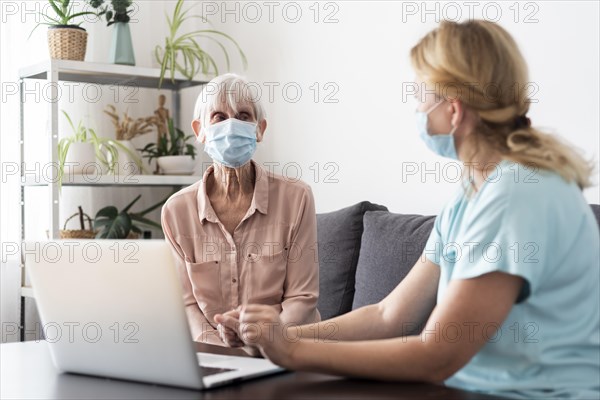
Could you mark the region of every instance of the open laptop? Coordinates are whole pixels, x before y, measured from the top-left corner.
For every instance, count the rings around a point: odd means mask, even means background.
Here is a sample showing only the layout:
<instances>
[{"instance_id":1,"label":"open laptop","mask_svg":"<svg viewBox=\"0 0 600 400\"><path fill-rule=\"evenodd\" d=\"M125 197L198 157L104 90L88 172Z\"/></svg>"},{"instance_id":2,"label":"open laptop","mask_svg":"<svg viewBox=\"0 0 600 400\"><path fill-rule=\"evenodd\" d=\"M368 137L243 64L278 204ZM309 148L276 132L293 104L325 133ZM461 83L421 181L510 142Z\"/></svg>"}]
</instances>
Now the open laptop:
<instances>
[{"instance_id":1,"label":"open laptop","mask_svg":"<svg viewBox=\"0 0 600 400\"><path fill-rule=\"evenodd\" d=\"M54 365L62 371L197 389L209 388L278 372L284 370L265 359L196 353L184 309L181 287L169 245L163 240L69 240L28 242L23 244L23 253L41 318L44 335L49 345Z\"/></svg>"}]
</instances>

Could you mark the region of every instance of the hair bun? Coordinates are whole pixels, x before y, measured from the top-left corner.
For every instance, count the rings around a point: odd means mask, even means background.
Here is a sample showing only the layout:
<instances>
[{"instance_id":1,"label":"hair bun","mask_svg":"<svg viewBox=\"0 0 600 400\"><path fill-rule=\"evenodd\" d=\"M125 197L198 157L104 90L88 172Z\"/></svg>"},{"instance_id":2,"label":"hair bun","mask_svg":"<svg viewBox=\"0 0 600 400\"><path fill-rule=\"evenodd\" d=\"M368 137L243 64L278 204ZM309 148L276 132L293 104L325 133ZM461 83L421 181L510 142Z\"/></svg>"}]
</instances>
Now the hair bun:
<instances>
[{"instance_id":1,"label":"hair bun","mask_svg":"<svg viewBox=\"0 0 600 400\"><path fill-rule=\"evenodd\" d=\"M523 115L517 116L514 121L513 127L515 130L518 129L523 129L531 127L531 120L524 113Z\"/></svg>"}]
</instances>

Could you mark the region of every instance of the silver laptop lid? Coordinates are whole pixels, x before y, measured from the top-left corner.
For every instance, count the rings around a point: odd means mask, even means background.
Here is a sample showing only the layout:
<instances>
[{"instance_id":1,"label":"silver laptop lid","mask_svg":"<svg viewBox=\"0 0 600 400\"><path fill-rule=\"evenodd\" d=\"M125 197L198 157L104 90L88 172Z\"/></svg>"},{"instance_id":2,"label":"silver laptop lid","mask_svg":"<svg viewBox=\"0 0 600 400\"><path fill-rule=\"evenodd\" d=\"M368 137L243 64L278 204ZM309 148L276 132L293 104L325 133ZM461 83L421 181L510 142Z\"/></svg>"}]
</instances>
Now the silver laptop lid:
<instances>
[{"instance_id":1,"label":"silver laptop lid","mask_svg":"<svg viewBox=\"0 0 600 400\"><path fill-rule=\"evenodd\" d=\"M170 249L164 240L70 240L26 242L23 246L26 264L42 322L42 329L50 347L55 366L64 371L202 389L202 380L184 309L181 290Z\"/></svg>"}]
</instances>

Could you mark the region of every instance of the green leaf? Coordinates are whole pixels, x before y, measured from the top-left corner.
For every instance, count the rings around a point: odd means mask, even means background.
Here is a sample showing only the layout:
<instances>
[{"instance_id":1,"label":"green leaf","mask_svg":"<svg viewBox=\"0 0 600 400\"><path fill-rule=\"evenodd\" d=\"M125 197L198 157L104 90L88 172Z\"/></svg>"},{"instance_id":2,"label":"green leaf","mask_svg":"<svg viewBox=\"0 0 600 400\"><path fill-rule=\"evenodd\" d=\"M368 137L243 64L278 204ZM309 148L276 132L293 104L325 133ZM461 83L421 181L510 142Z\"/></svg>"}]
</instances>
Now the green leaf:
<instances>
[{"instance_id":1,"label":"green leaf","mask_svg":"<svg viewBox=\"0 0 600 400\"><path fill-rule=\"evenodd\" d=\"M217 66L213 58L207 53L205 53L206 56L208 61L213 67L215 74L216 75L218 76L219 75L219 71Z\"/></svg>"},{"instance_id":2,"label":"green leaf","mask_svg":"<svg viewBox=\"0 0 600 400\"><path fill-rule=\"evenodd\" d=\"M137 167L141 169L143 167L142 162L142 161L139 156L121 143L117 141L109 140L109 142L114 149L115 153L114 160L115 158L115 163L118 156L118 149L119 149L128 155L135 163Z\"/></svg>"},{"instance_id":3,"label":"green leaf","mask_svg":"<svg viewBox=\"0 0 600 400\"><path fill-rule=\"evenodd\" d=\"M95 217L95 219L104 218L113 219L117 217L118 213L119 213L117 208L113 206L108 206L103 208L98 211Z\"/></svg>"},{"instance_id":4,"label":"green leaf","mask_svg":"<svg viewBox=\"0 0 600 400\"><path fill-rule=\"evenodd\" d=\"M71 128L76 135L77 131L77 130L74 125L70 117L66 111L62 110L62 111L68 122Z\"/></svg>"},{"instance_id":5,"label":"green leaf","mask_svg":"<svg viewBox=\"0 0 600 400\"><path fill-rule=\"evenodd\" d=\"M146 214L151 212L157 208L162 206L171 196L177 192L177 190L175 190L160 201L154 205L149 207L148 208L137 213L134 213L138 216L143 216Z\"/></svg>"},{"instance_id":6,"label":"green leaf","mask_svg":"<svg viewBox=\"0 0 600 400\"><path fill-rule=\"evenodd\" d=\"M94 229L100 229L104 227L104 226L111 225L113 220L113 218L105 218L103 219L97 219L93 222L94 226Z\"/></svg>"},{"instance_id":7,"label":"green leaf","mask_svg":"<svg viewBox=\"0 0 600 400\"><path fill-rule=\"evenodd\" d=\"M96 15L92 12L79 12L81 13L72 14L71 16L67 17L67 21L68 21L74 18L85 15Z\"/></svg>"},{"instance_id":8,"label":"green leaf","mask_svg":"<svg viewBox=\"0 0 600 400\"><path fill-rule=\"evenodd\" d=\"M224 45L218 40L208 35L198 35L198 37L203 37L208 39L212 41L218 45L221 49L223 53L226 60L227 70L230 70L230 58L228 53ZM195 44L198 49L200 47L199 46L196 41L192 38L190 38L190 42L191 41Z\"/></svg>"},{"instance_id":9,"label":"green leaf","mask_svg":"<svg viewBox=\"0 0 600 400\"><path fill-rule=\"evenodd\" d=\"M164 53L164 55L161 64L161 70L159 82L159 86L158 84L159 90L162 86L162 84L166 70L167 66L168 58L168 54L166 50Z\"/></svg>"},{"instance_id":10,"label":"green leaf","mask_svg":"<svg viewBox=\"0 0 600 400\"><path fill-rule=\"evenodd\" d=\"M194 145L190 144L186 144L187 154L192 156L192 159L195 159L195 153L196 149Z\"/></svg>"},{"instance_id":11,"label":"green leaf","mask_svg":"<svg viewBox=\"0 0 600 400\"><path fill-rule=\"evenodd\" d=\"M129 209L138 201L141 196L141 194L140 194L128 205L120 212L128 212Z\"/></svg>"},{"instance_id":12,"label":"green leaf","mask_svg":"<svg viewBox=\"0 0 600 400\"><path fill-rule=\"evenodd\" d=\"M27 40L29 40L34 32L39 26L44 25L52 25L48 23L43 23L39 22L41 23L35 24L37 25L33 28L28 37Z\"/></svg>"},{"instance_id":13,"label":"green leaf","mask_svg":"<svg viewBox=\"0 0 600 400\"><path fill-rule=\"evenodd\" d=\"M49 2L51 6L57 15L62 19L66 16L65 15L58 7L55 3L55 0L49 0Z\"/></svg>"},{"instance_id":14,"label":"green leaf","mask_svg":"<svg viewBox=\"0 0 600 400\"><path fill-rule=\"evenodd\" d=\"M132 214L131 216L132 220L148 226L154 227L162 230L162 226L159 224L151 220L145 218L136 214Z\"/></svg>"},{"instance_id":15,"label":"green leaf","mask_svg":"<svg viewBox=\"0 0 600 400\"><path fill-rule=\"evenodd\" d=\"M171 70L170 68L171 74L171 78L172 82L174 82L175 70L176 59L176 55L174 54L172 54L170 58L171 58Z\"/></svg>"},{"instance_id":16,"label":"green leaf","mask_svg":"<svg viewBox=\"0 0 600 400\"><path fill-rule=\"evenodd\" d=\"M116 207L110 206L99 211L96 215L94 222L94 227L96 228L96 220L105 221L109 223L102 222L97 225L100 229L95 238L118 239L126 238L131 230L131 225L132 225L130 216L125 212L117 213Z\"/></svg>"}]
</instances>

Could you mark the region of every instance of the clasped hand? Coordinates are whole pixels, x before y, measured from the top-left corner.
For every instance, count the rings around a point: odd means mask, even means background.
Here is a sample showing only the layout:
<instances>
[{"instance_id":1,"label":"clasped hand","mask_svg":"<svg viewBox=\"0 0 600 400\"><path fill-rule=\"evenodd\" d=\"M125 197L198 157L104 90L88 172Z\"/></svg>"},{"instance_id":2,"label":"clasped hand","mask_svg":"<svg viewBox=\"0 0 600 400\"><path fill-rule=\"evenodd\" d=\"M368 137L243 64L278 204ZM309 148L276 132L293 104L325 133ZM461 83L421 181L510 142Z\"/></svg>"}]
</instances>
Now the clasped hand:
<instances>
[{"instance_id":1,"label":"clasped hand","mask_svg":"<svg viewBox=\"0 0 600 400\"><path fill-rule=\"evenodd\" d=\"M270 306L252 304L242 306L222 314L215 314L215 321L218 325L217 330L222 341L229 347L241 347L251 355L261 354L275 363L284 366L289 362L295 342L284 339L284 334L287 338L287 332L284 332L285 328L281 321L279 312Z\"/></svg>"}]
</instances>

